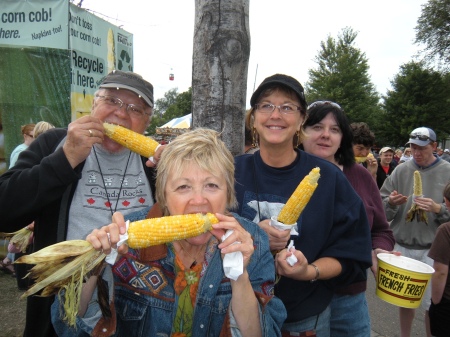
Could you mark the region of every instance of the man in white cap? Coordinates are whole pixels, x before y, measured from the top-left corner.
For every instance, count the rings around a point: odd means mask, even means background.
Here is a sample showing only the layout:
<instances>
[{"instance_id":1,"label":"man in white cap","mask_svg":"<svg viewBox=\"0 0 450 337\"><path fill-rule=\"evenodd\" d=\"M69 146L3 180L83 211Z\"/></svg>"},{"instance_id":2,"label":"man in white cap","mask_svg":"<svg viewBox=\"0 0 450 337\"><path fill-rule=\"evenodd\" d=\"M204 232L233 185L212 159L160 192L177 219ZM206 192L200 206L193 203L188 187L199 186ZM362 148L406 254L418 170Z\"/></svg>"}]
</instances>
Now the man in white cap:
<instances>
[{"instance_id":1,"label":"man in white cap","mask_svg":"<svg viewBox=\"0 0 450 337\"><path fill-rule=\"evenodd\" d=\"M383 201L388 221L390 221L396 242L394 250L399 251L404 256L419 260L432 266L433 260L428 257L428 252L434 239L436 231L439 225L450 220L450 214L445 205L442 194L444 187L450 180L450 163L443 160L433 154L437 146L437 140L435 132L431 129L426 127L422 127L412 130L407 144L411 147L413 159L399 165L385 181L380 191ZM400 308L400 319L401 337L410 336L412 323L416 309ZM428 286L421 303L426 312L425 317L426 330L427 336L431 336L429 321L428 310L431 303L431 287ZM413 197L414 171L419 171L422 179L423 197ZM417 205L419 209L425 212L427 221L415 216L410 222L406 220L407 214L411 207L413 202Z\"/></svg>"},{"instance_id":2,"label":"man in white cap","mask_svg":"<svg viewBox=\"0 0 450 337\"><path fill-rule=\"evenodd\" d=\"M387 147L383 147L379 152L379 161L376 175L376 179L379 190L383 184L385 179L392 173L396 166L396 162L393 160L394 152L393 148Z\"/></svg>"},{"instance_id":3,"label":"man in white cap","mask_svg":"<svg viewBox=\"0 0 450 337\"><path fill-rule=\"evenodd\" d=\"M450 151L449 149L445 149L441 157L441 159L446 160L448 162L450 162Z\"/></svg>"},{"instance_id":4,"label":"man in white cap","mask_svg":"<svg viewBox=\"0 0 450 337\"><path fill-rule=\"evenodd\" d=\"M22 153L15 166L0 177L0 204L1 232L12 232L18 230L35 220L33 252L55 243L66 240L83 239L95 228L111 222L111 216L116 210L126 214L140 210L144 211L154 203L154 180L155 172L148 160L129 150L104 135L103 122L117 124L142 134L150 124L154 101L153 94L153 86L136 73L115 70L105 77L94 96L91 114L80 118L69 124L68 129L56 128L48 131L39 137ZM51 323L50 312L53 297L43 297L33 296L27 298L27 311L24 337L52 337L56 335Z\"/></svg>"}]
</instances>

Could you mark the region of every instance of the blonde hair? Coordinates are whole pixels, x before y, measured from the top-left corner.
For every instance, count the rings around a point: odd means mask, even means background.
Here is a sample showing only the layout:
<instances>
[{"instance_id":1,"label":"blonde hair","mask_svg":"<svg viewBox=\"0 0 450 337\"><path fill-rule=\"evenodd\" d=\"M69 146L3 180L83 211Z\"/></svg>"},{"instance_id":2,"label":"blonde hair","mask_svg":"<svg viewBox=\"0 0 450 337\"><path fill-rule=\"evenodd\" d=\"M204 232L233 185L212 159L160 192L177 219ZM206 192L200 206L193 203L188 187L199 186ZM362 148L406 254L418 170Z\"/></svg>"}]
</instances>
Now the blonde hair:
<instances>
[{"instance_id":1,"label":"blonde hair","mask_svg":"<svg viewBox=\"0 0 450 337\"><path fill-rule=\"evenodd\" d=\"M234 180L234 158L224 143L220 138L220 134L213 130L202 128L198 128L176 137L172 142L167 145L162 154L158 166L156 180L156 199L162 208L165 215L168 215L167 204L165 194L165 187L167 183L169 174L173 172L178 176L189 165L193 163L197 165L201 169L207 171L217 177L225 177L227 189L227 208L231 209L235 207L237 203L235 195Z\"/></svg>"},{"instance_id":2,"label":"blonde hair","mask_svg":"<svg viewBox=\"0 0 450 337\"><path fill-rule=\"evenodd\" d=\"M55 128L55 126L45 121L41 121L37 123L34 128L34 138L36 138L41 134L50 129Z\"/></svg>"}]
</instances>

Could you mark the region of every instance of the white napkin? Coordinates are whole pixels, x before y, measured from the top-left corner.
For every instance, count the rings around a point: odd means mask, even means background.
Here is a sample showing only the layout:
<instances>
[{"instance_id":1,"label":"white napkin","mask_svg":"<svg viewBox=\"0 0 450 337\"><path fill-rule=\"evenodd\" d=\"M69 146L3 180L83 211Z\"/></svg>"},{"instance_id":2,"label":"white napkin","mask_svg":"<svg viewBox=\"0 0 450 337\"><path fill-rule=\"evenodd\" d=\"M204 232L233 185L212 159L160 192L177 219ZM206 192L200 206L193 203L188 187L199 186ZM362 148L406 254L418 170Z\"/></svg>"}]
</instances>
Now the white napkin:
<instances>
[{"instance_id":1,"label":"white napkin","mask_svg":"<svg viewBox=\"0 0 450 337\"><path fill-rule=\"evenodd\" d=\"M277 216L273 216L271 217L270 226L271 226L281 231L285 230L289 230L291 231L290 235L299 235L299 234L296 229L296 223L295 223L291 225L286 225L282 223L277 221Z\"/></svg>"},{"instance_id":2,"label":"white napkin","mask_svg":"<svg viewBox=\"0 0 450 337\"><path fill-rule=\"evenodd\" d=\"M286 258L286 262L287 261L289 265L293 266L298 260L295 255L292 254L292 255ZM290 242L287 248L287 251L291 252L291 247L292 249L293 247L295 252L294 242L293 240L290 240Z\"/></svg>"},{"instance_id":3,"label":"white napkin","mask_svg":"<svg viewBox=\"0 0 450 337\"><path fill-rule=\"evenodd\" d=\"M149 159L152 163L156 165L156 161L155 161L153 156L152 155ZM160 143L156 148L155 151L156 152L161 145Z\"/></svg>"},{"instance_id":4,"label":"white napkin","mask_svg":"<svg viewBox=\"0 0 450 337\"><path fill-rule=\"evenodd\" d=\"M114 265L115 262L118 254L117 249L113 248L111 248L111 253L106 256L105 261L111 265ZM128 238L128 233L129 221L130 220L126 221L126 230L125 234L121 234L119 237L119 242L117 243L117 247L118 247L127 242ZM108 236L109 238L109 234L108 232Z\"/></svg>"},{"instance_id":5,"label":"white napkin","mask_svg":"<svg viewBox=\"0 0 450 337\"><path fill-rule=\"evenodd\" d=\"M243 274L243 256L242 252L238 251L239 252L234 252L225 254L223 260L223 266L224 272L227 277L236 281L241 274ZM228 230L222 237L222 242L233 233L233 230ZM240 243L239 241L234 243Z\"/></svg>"}]
</instances>

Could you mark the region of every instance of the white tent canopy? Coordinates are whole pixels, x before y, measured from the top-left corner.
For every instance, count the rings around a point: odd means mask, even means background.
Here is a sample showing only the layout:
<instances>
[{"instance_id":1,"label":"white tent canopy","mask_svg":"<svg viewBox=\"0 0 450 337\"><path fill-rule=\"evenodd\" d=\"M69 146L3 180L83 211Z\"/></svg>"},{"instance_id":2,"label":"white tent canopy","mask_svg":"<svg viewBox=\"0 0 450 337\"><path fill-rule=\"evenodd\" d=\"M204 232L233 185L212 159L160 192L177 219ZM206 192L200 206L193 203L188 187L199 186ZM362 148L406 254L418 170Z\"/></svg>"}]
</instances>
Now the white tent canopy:
<instances>
[{"instance_id":1,"label":"white tent canopy","mask_svg":"<svg viewBox=\"0 0 450 337\"><path fill-rule=\"evenodd\" d=\"M189 128L191 127L192 119L192 113L189 114L181 117L179 117L175 118L160 127L161 129L166 128Z\"/></svg>"}]
</instances>

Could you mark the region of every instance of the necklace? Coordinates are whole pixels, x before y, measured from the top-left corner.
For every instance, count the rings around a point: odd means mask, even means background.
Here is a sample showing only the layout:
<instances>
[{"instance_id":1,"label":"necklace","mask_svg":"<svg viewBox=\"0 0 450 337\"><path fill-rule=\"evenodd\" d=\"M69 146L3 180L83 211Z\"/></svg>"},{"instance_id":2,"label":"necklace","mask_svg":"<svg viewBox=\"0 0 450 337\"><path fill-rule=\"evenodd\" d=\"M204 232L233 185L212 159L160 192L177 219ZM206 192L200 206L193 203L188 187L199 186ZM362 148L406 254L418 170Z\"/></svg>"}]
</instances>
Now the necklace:
<instances>
[{"instance_id":1,"label":"necklace","mask_svg":"<svg viewBox=\"0 0 450 337\"><path fill-rule=\"evenodd\" d=\"M116 212L120 198L121 191L122 191L123 184L127 170L131 155L131 151L130 151L126 164L122 178L117 198L117 201L113 212L112 205L112 204L110 200L105 181L100 164L96 150L94 145L93 149L98 166L102 180L108 202L109 207L111 212L112 217L115 211Z\"/></svg>"},{"instance_id":2,"label":"necklace","mask_svg":"<svg viewBox=\"0 0 450 337\"><path fill-rule=\"evenodd\" d=\"M181 248L188 256L194 260L190 266L189 268L191 269L195 266L197 265L197 260L198 256L203 250L203 249L206 245L207 244L202 245L201 249L199 251L195 256L192 256L184 247L181 243L181 241L178 241L179 244Z\"/></svg>"}]
</instances>

